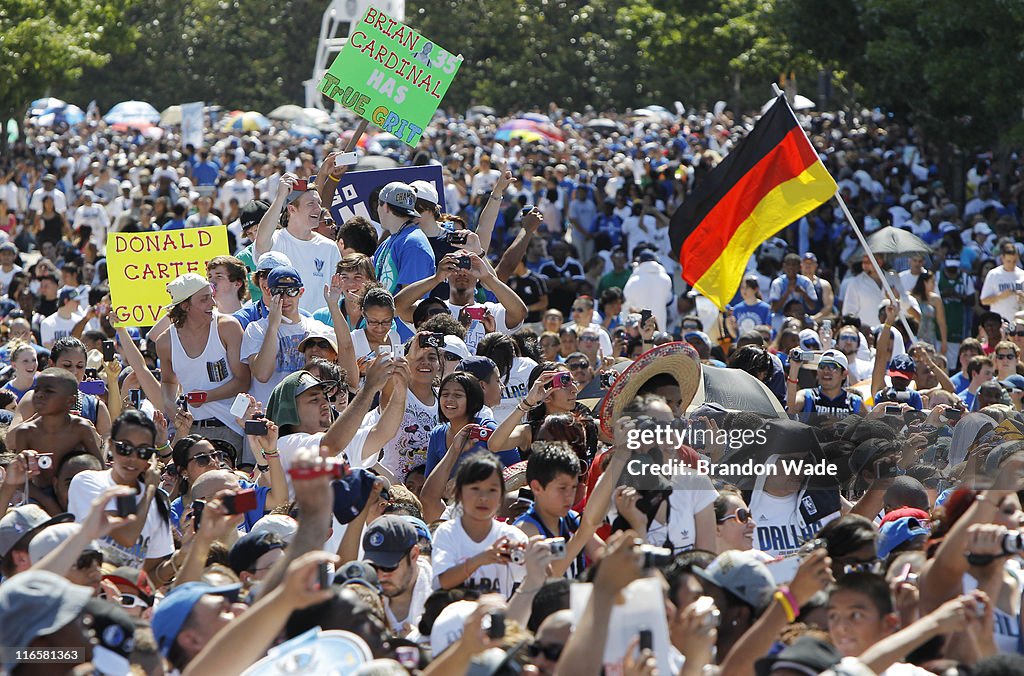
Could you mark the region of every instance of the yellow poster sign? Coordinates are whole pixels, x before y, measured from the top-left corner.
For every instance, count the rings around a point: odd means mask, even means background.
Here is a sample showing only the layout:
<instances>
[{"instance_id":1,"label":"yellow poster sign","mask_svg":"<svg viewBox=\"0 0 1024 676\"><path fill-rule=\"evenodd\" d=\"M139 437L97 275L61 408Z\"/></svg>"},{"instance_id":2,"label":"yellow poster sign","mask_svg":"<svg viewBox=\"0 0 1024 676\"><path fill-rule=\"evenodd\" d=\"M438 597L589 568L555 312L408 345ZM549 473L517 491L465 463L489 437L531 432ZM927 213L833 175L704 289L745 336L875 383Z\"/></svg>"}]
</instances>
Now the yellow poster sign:
<instances>
[{"instance_id":1,"label":"yellow poster sign","mask_svg":"<svg viewBox=\"0 0 1024 676\"><path fill-rule=\"evenodd\" d=\"M171 301L165 286L180 275L191 272L205 275L207 262L218 255L229 255L226 226L141 233L110 233L107 243L107 266L112 306L112 320L115 327L127 326L146 327L154 325L165 312L164 306Z\"/></svg>"}]
</instances>

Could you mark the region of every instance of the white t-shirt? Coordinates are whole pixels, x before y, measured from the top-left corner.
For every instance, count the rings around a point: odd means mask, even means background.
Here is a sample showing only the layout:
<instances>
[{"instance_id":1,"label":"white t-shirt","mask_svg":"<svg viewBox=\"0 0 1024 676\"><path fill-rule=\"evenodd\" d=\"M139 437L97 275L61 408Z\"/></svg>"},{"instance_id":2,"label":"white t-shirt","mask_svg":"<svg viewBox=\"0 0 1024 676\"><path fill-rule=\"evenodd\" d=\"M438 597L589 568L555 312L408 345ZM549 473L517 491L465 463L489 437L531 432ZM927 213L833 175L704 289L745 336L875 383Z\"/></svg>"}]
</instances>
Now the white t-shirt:
<instances>
[{"instance_id":1,"label":"white t-shirt","mask_svg":"<svg viewBox=\"0 0 1024 676\"><path fill-rule=\"evenodd\" d=\"M529 375L538 364L530 358L515 357L510 371L507 385L500 377L502 400L493 410L493 419L499 424L505 420L515 410L517 405L527 396L529 390L528 383Z\"/></svg>"},{"instance_id":2,"label":"white t-shirt","mask_svg":"<svg viewBox=\"0 0 1024 676\"><path fill-rule=\"evenodd\" d=\"M285 254L301 277L305 290L300 300L300 308L312 313L326 305L323 296L323 287L329 284L340 259L340 251L335 243L314 231L310 240L299 240L283 228L274 232L271 249Z\"/></svg>"},{"instance_id":3,"label":"white t-shirt","mask_svg":"<svg viewBox=\"0 0 1024 676\"><path fill-rule=\"evenodd\" d=\"M146 559L157 559L174 554L174 547L169 520L163 519L156 503L159 498L157 495L150 504L145 524L135 545L129 549L117 544L109 535L97 541L106 561L115 565L142 568ZM107 489L116 485L112 478L111 470L99 471L86 470L79 473L71 481L68 496L68 511L75 515L76 522L80 523L88 516L93 500ZM115 500L111 500L107 507L107 511L115 511L116 506ZM141 482L138 486L139 495L146 489Z\"/></svg>"},{"instance_id":4,"label":"white t-shirt","mask_svg":"<svg viewBox=\"0 0 1024 676\"><path fill-rule=\"evenodd\" d=\"M673 490L669 498L667 526L656 519L652 520L648 529L646 540L649 544L660 547L668 547L670 542L675 554L691 548L695 545L695 515L713 503L718 495L707 475L692 475L680 475L673 477Z\"/></svg>"},{"instance_id":5,"label":"white t-shirt","mask_svg":"<svg viewBox=\"0 0 1024 676\"><path fill-rule=\"evenodd\" d=\"M219 192L218 200L222 213L229 213L230 199L235 199L240 209L246 205L250 200L254 199L254 184L251 180L245 179L240 181L235 178L225 182Z\"/></svg>"},{"instance_id":6,"label":"white t-shirt","mask_svg":"<svg viewBox=\"0 0 1024 676\"><path fill-rule=\"evenodd\" d=\"M40 336L43 346L49 348L60 338L70 336L73 328L82 318L82 314L73 313L70 319L65 319L55 313L42 320L40 324Z\"/></svg>"},{"instance_id":7,"label":"white t-shirt","mask_svg":"<svg viewBox=\"0 0 1024 676\"><path fill-rule=\"evenodd\" d=\"M330 334L331 329L317 320L301 315L299 322L291 323L283 317L277 334L278 351L275 369L269 380L265 384L253 376L249 392L260 402L266 405L275 386L291 373L302 369L304 365L303 355L298 349L299 343L312 332ZM265 318L247 325L241 345L241 361L250 365L264 343L269 319Z\"/></svg>"},{"instance_id":8,"label":"white t-shirt","mask_svg":"<svg viewBox=\"0 0 1024 676\"><path fill-rule=\"evenodd\" d=\"M522 323L509 328L506 323L506 312L504 307L498 303L487 302L482 304L488 308L495 321L495 331L506 335L514 333L521 328ZM465 343L471 354L475 354L477 345L487 332L482 321L473 319L466 332ZM458 320L461 310L466 306L455 305L449 301L445 301L453 317Z\"/></svg>"},{"instance_id":9,"label":"white t-shirt","mask_svg":"<svg viewBox=\"0 0 1024 676\"><path fill-rule=\"evenodd\" d=\"M313 434L303 433L293 433L280 438L278 444L279 457L288 481L290 499L294 499L294 490L291 484L291 478L287 473L297 454L304 449L309 449L318 452L324 436L324 431ZM373 423L365 424L368 417L372 416L372 412L365 417L362 424L350 443L343 451L350 460L350 466L355 468L372 466L373 462L360 464L361 452Z\"/></svg>"},{"instance_id":10,"label":"white t-shirt","mask_svg":"<svg viewBox=\"0 0 1024 676\"><path fill-rule=\"evenodd\" d=\"M17 265L13 265L11 271L6 272L0 269L0 293L6 294L10 283L16 273L22 271L22 267Z\"/></svg>"},{"instance_id":11,"label":"white t-shirt","mask_svg":"<svg viewBox=\"0 0 1024 676\"><path fill-rule=\"evenodd\" d=\"M1007 290L1019 288L1015 285L1024 285L1024 270L1016 267L1011 271L1007 271L1001 265L989 271L986 275L979 298L986 298ZM996 301L991 304L990 309L998 314L1005 320L1013 322L1019 305L1016 295L1012 295Z\"/></svg>"},{"instance_id":12,"label":"white t-shirt","mask_svg":"<svg viewBox=\"0 0 1024 676\"><path fill-rule=\"evenodd\" d=\"M493 168L485 172L481 171L473 177L471 185L471 195L481 195L492 191L501 175L498 170Z\"/></svg>"},{"instance_id":13,"label":"white t-shirt","mask_svg":"<svg viewBox=\"0 0 1024 676\"><path fill-rule=\"evenodd\" d=\"M775 557L785 557L781 561L771 564L769 568L778 584L783 584L791 580L799 564L799 557L795 556L804 543L814 538L819 530L839 515L838 511L824 516L820 520L808 523L805 527L801 526L800 512L798 502L799 492L783 497L772 496L763 490L756 490L751 497L750 510L757 525L753 540L753 548Z\"/></svg>"},{"instance_id":14,"label":"white t-shirt","mask_svg":"<svg viewBox=\"0 0 1024 676\"><path fill-rule=\"evenodd\" d=\"M398 481L402 481L413 468L426 463L430 432L439 425L437 398L431 406L420 401L410 389L407 394L404 414L397 435L383 447L383 456L379 462L395 476Z\"/></svg>"},{"instance_id":15,"label":"white t-shirt","mask_svg":"<svg viewBox=\"0 0 1024 676\"><path fill-rule=\"evenodd\" d=\"M435 589L440 588L440 575L485 550L494 542L502 537L508 537L512 542L526 544L528 540L524 532L514 526L495 520L489 533L480 543L471 539L464 529L461 517L442 523L437 529L434 536L431 559L434 574L433 585ZM468 588L476 589L483 593L500 593L506 600L510 598L516 585L525 577L525 565L509 564L490 564L479 567L463 584Z\"/></svg>"}]
</instances>

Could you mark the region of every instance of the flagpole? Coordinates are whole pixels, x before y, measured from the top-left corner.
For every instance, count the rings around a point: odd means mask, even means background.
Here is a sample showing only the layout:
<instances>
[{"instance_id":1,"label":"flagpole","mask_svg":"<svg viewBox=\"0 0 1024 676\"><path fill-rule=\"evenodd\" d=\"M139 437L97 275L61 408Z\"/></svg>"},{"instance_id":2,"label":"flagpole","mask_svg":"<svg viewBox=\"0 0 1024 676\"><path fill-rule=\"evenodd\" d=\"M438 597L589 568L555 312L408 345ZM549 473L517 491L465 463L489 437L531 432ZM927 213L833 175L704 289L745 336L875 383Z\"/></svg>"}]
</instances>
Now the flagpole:
<instances>
[{"instance_id":1,"label":"flagpole","mask_svg":"<svg viewBox=\"0 0 1024 676\"><path fill-rule=\"evenodd\" d=\"M899 318L911 339L911 345L916 341L916 337L906 319L904 310L897 297L888 283L885 273L878 264L874 253L870 248L839 190L837 190L835 196L841 208L877 274L884 290L892 302L898 308ZM773 91L776 96L783 96L785 92L773 81L772 86Z\"/></svg>"}]
</instances>

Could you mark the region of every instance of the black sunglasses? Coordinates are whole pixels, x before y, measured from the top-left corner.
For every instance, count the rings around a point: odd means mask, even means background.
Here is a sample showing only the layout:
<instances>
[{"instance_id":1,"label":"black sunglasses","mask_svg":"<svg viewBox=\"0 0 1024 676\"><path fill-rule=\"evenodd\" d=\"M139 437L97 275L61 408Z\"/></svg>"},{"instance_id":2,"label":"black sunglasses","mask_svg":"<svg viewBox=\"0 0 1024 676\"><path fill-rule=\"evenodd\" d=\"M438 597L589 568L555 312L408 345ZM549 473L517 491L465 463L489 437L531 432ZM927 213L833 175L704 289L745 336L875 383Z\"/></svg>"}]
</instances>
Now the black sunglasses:
<instances>
[{"instance_id":1,"label":"black sunglasses","mask_svg":"<svg viewBox=\"0 0 1024 676\"><path fill-rule=\"evenodd\" d=\"M556 662L559 660L565 646L555 644L549 645L544 645L537 642L533 642L528 645L526 650L530 658L535 658L542 654L548 661Z\"/></svg>"},{"instance_id":2,"label":"black sunglasses","mask_svg":"<svg viewBox=\"0 0 1024 676\"><path fill-rule=\"evenodd\" d=\"M79 570L85 570L89 568L94 564L102 564L103 560L103 556L100 552L94 551L86 551L79 555L74 567Z\"/></svg>"},{"instance_id":3,"label":"black sunglasses","mask_svg":"<svg viewBox=\"0 0 1024 676\"><path fill-rule=\"evenodd\" d=\"M151 446L146 446L136 447L125 442L119 441L114 441L114 447L118 454L124 457L129 457L135 454L142 460L148 460L156 453L156 449Z\"/></svg>"},{"instance_id":4,"label":"black sunglasses","mask_svg":"<svg viewBox=\"0 0 1024 676\"><path fill-rule=\"evenodd\" d=\"M301 288L295 287L274 287L270 289L271 295L277 296L284 295L290 297L297 297L301 292Z\"/></svg>"},{"instance_id":5,"label":"black sunglasses","mask_svg":"<svg viewBox=\"0 0 1024 676\"><path fill-rule=\"evenodd\" d=\"M327 340L323 339L314 339L306 341L306 347L317 347L321 349L333 349L331 345Z\"/></svg>"},{"instance_id":6,"label":"black sunglasses","mask_svg":"<svg viewBox=\"0 0 1024 676\"><path fill-rule=\"evenodd\" d=\"M189 462L195 461L201 468L208 467L214 458L218 461L219 464L225 464L228 458L228 454L222 451L217 451L210 453L201 453L189 458Z\"/></svg>"},{"instance_id":7,"label":"black sunglasses","mask_svg":"<svg viewBox=\"0 0 1024 676\"><path fill-rule=\"evenodd\" d=\"M459 362L463 358L456 354L449 352L445 352L444 357L445 361L452 362Z\"/></svg>"}]
</instances>

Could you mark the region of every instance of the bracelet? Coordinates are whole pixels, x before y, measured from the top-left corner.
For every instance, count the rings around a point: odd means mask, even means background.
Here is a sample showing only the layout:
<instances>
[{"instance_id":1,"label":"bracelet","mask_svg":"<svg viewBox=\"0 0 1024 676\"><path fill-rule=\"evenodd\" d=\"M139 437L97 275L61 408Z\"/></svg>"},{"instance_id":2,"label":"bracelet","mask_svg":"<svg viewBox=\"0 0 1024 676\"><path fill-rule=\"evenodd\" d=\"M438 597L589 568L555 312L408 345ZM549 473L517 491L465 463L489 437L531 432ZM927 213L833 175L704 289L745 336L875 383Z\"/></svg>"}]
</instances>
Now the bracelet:
<instances>
[{"instance_id":1,"label":"bracelet","mask_svg":"<svg viewBox=\"0 0 1024 676\"><path fill-rule=\"evenodd\" d=\"M276 450L269 451L265 451L263 452L264 458L270 458L279 457L279 451L275 449Z\"/></svg>"},{"instance_id":2,"label":"bracelet","mask_svg":"<svg viewBox=\"0 0 1024 676\"><path fill-rule=\"evenodd\" d=\"M336 183L340 182L340 177L336 178L333 175L329 174L327 176L327 180Z\"/></svg>"},{"instance_id":3,"label":"bracelet","mask_svg":"<svg viewBox=\"0 0 1024 676\"><path fill-rule=\"evenodd\" d=\"M796 615L786 596L780 591L776 591L773 596L783 609L786 615L788 624L794 622L796 618Z\"/></svg>"},{"instance_id":4,"label":"bracelet","mask_svg":"<svg viewBox=\"0 0 1024 676\"><path fill-rule=\"evenodd\" d=\"M257 470L262 473L268 473L270 469L270 465L263 465L257 464L256 467Z\"/></svg>"},{"instance_id":5,"label":"bracelet","mask_svg":"<svg viewBox=\"0 0 1024 676\"><path fill-rule=\"evenodd\" d=\"M787 599L796 616L798 617L800 613L800 605L795 596L787 585L781 585L776 589L781 592Z\"/></svg>"},{"instance_id":6,"label":"bracelet","mask_svg":"<svg viewBox=\"0 0 1024 676\"><path fill-rule=\"evenodd\" d=\"M498 200L502 199L502 196L496 196L492 193L489 194L489 199L493 199Z\"/></svg>"},{"instance_id":7,"label":"bracelet","mask_svg":"<svg viewBox=\"0 0 1024 676\"><path fill-rule=\"evenodd\" d=\"M161 459L166 459L172 455L170 443L166 443L155 449L157 456ZM165 453L162 451L168 451Z\"/></svg>"},{"instance_id":8,"label":"bracelet","mask_svg":"<svg viewBox=\"0 0 1024 676\"><path fill-rule=\"evenodd\" d=\"M787 377L786 380L789 383L795 384L799 384L799 380Z\"/></svg>"}]
</instances>

